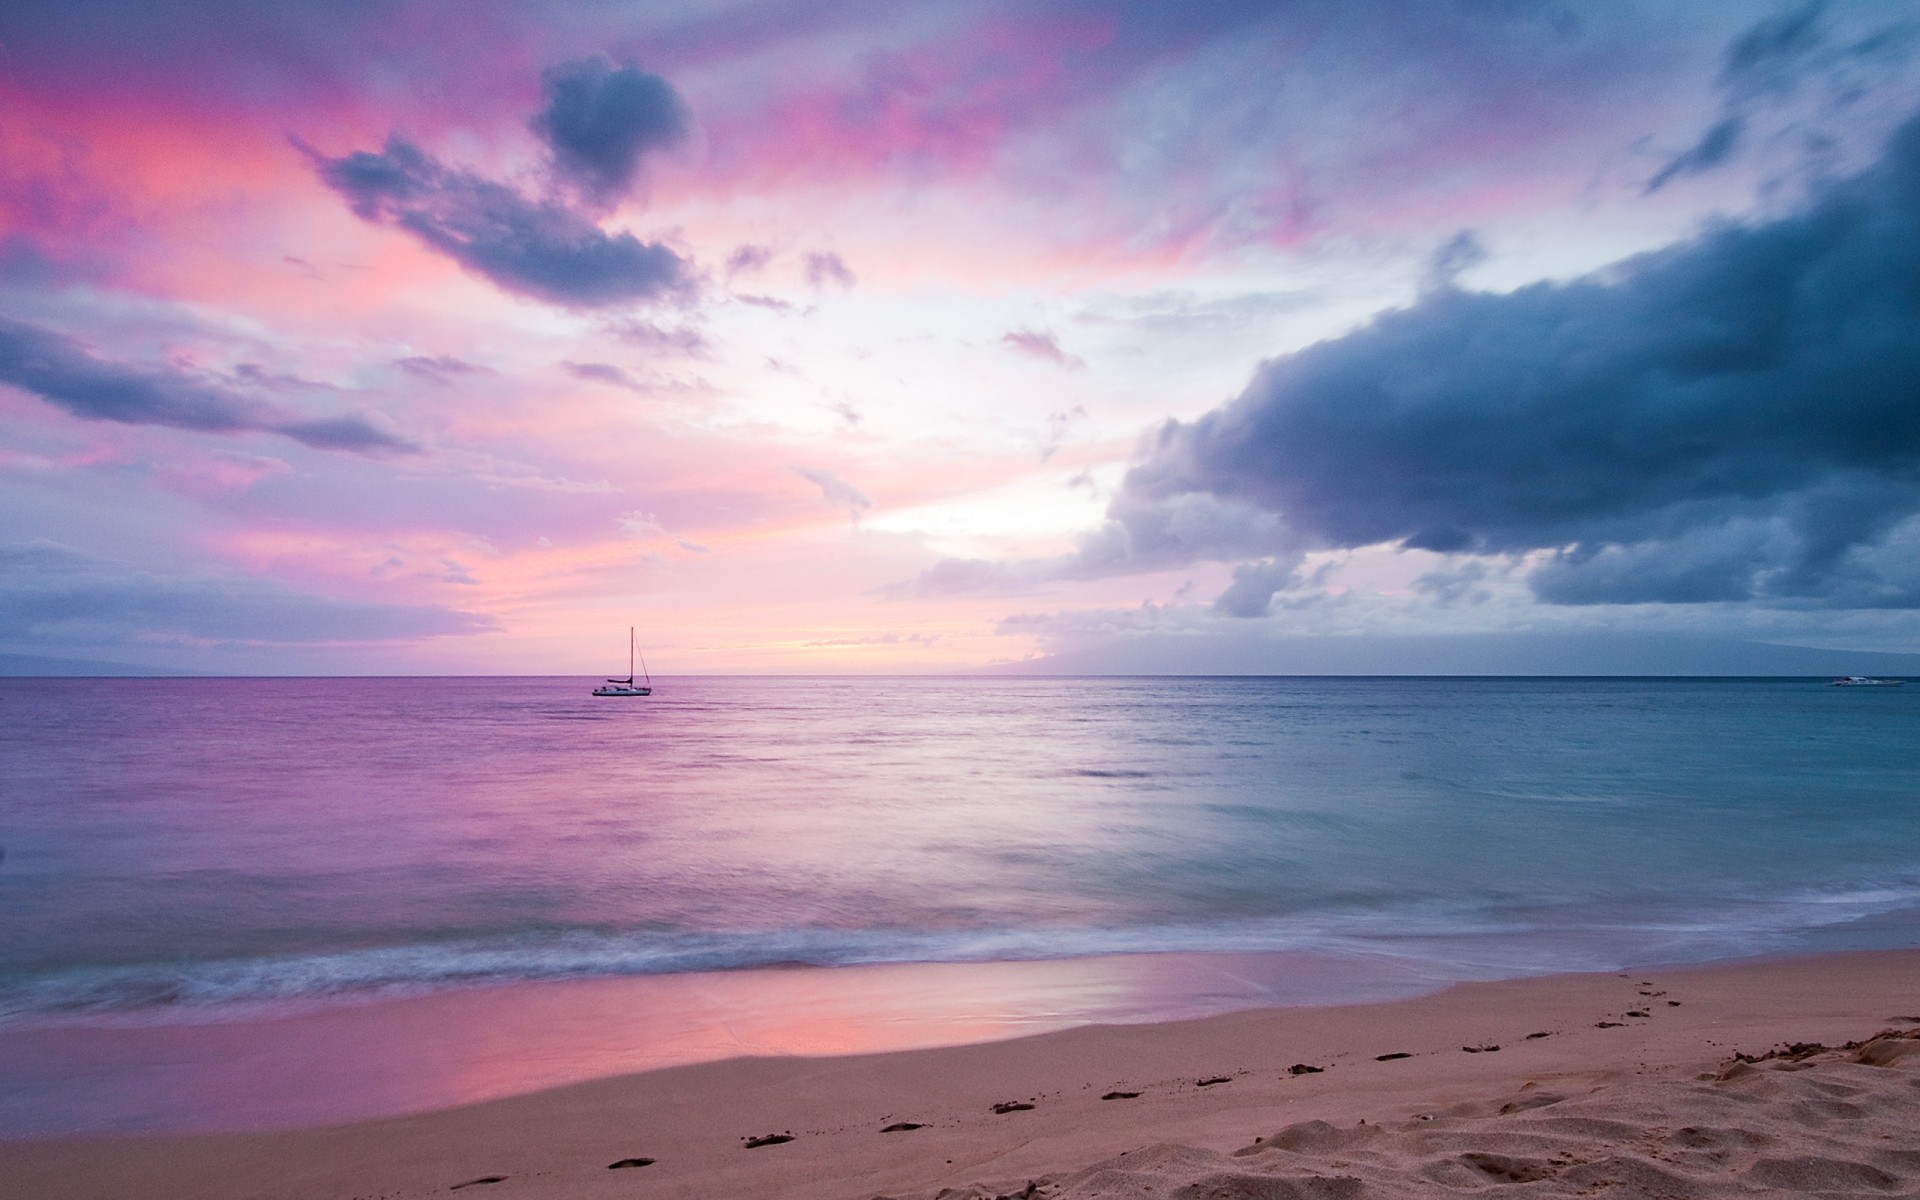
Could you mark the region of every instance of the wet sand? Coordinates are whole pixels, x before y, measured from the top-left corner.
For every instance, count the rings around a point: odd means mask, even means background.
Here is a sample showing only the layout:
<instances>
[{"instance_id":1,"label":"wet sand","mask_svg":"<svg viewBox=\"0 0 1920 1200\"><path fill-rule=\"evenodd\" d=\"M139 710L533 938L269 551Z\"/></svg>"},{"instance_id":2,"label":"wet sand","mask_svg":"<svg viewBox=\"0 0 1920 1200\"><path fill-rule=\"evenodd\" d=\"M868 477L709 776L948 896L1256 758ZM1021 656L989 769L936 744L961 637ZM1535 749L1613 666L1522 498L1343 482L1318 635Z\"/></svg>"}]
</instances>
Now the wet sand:
<instances>
[{"instance_id":1,"label":"wet sand","mask_svg":"<svg viewBox=\"0 0 1920 1200\"><path fill-rule=\"evenodd\" d=\"M717 1197L1154 1196L1414 1196L1485 1191L1532 1195L1889 1195L1920 1189L1920 951L1885 951L1691 969L1465 984L1412 1000L1318 1008L1282 1008L1147 1025L1082 1027L986 1044L821 1058L743 1058L650 1071L405 1117L299 1130L51 1139L0 1144L0 1176L18 1196L373 1197Z\"/></svg>"}]
</instances>

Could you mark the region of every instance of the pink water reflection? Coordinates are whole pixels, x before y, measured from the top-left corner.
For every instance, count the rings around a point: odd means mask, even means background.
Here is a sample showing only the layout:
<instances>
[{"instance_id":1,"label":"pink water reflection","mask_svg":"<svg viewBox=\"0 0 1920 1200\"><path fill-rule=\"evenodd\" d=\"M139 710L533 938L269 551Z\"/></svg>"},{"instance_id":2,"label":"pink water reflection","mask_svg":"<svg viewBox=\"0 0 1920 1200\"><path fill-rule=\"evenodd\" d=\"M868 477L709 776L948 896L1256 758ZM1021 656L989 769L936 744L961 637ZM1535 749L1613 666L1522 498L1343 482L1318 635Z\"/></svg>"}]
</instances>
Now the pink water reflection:
<instances>
[{"instance_id":1,"label":"pink water reflection","mask_svg":"<svg viewBox=\"0 0 1920 1200\"><path fill-rule=\"evenodd\" d=\"M446 1107L634 1071L748 1055L840 1055L998 1040L1089 1023L1178 1019L1244 1008L1409 996L1439 983L1413 970L1303 954L1233 955L1167 954L1021 963L922 964L780 969L524 984L341 1007L267 1019L172 1025L54 1026L0 1033L0 1136L23 1136L113 1130L244 1129L318 1124Z\"/></svg>"}]
</instances>

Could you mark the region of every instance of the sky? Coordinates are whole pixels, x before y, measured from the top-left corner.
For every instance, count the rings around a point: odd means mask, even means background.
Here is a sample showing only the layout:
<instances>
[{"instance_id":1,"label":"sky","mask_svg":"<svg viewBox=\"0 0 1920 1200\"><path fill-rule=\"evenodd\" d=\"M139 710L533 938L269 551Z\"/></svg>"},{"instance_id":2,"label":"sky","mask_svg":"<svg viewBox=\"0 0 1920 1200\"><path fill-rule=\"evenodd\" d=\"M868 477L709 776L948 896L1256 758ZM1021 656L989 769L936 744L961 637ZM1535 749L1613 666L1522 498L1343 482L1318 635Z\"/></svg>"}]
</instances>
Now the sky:
<instances>
[{"instance_id":1,"label":"sky","mask_svg":"<svg viewBox=\"0 0 1920 1200\"><path fill-rule=\"evenodd\" d=\"M1909 3L1147 2L341 0L71 0L0 7L0 652L218 672L621 674L631 624L657 673L953 672L1048 661L1256 662L1271 647L1698 638L1920 653L1920 14Z\"/></svg>"}]
</instances>

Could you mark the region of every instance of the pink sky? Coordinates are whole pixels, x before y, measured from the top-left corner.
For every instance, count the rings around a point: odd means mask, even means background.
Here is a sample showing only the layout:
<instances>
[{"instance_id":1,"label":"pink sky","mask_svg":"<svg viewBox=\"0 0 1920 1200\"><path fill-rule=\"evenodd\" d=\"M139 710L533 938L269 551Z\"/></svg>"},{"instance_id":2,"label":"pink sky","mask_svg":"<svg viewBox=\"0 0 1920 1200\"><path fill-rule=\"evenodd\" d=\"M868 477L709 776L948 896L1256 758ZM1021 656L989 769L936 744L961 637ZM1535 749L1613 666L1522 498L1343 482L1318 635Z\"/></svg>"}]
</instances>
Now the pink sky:
<instances>
[{"instance_id":1,"label":"pink sky","mask_svg":"<svg viewBox=\"0 0 1920 1200\"><path fill-rule=\"evenodd\" d=\"M1584 274L1727 219L1763 221L1798 204L1813 174L1860 170L1914 104L1916 74L1899 4L1830 4L1804 32L1764 26L1794 17L1734 4L1540 7L1053 3L1037 6L377 4L320 12L212 0L183 8L85 1L0 21L0 652L218 671L597 673L620 667L624 627L637 624L655 672L921 671L988 667L1143 629L1189 637L1237 623L1214 603L1241 568L1277 553L1256 546L1062 567L1112 524L1126 473L1162 421L1192 421L1243 391L1259 364L1346 333L1432 289L1443 247L1463 247L1446 285L1495 293ZM1529 592L1530 551L1338 544L1305 540L1293 598L1258 619L1278 635L1639 628L1920 648L1900 613L1756 603L1566 607ZM1740 151L1647 186L1732 113L1744 123ZM949 591L918 583L942 561L1000 564L993 586ZM1735 68L1767 36L1795 75L1768 91ZM1482 599L1463 604L1418 581L1472 563Z\"/></svg>"}]
</instances>

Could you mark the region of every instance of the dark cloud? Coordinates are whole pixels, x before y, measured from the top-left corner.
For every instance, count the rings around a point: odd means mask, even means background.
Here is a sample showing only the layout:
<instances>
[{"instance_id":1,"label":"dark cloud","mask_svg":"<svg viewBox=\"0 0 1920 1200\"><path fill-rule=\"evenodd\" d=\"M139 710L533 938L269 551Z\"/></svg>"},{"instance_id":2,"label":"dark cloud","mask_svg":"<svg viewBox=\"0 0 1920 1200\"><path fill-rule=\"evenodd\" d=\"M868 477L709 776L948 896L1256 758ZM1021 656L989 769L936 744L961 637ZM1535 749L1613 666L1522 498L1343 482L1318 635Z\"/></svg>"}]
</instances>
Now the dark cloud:
<instances>
[{"instance_id":1,"label":"dark cloud","mask_svg":"<svg viewBox=\"0 0 1920 1200\"><path fill-rule=\"evenodd\" d=\"M1728 45L1717 84L1721 97L1719 117L1692 146L1673 157L1650 178L1644 189L1649 194L1684 176L1707 172L1731 161L1752 138L1752 128L1758 114L1769 111L1788 114L1787 126L1801 122L1806 139L1817 147L1831 140L1831 135L1814 131L1824 116L1830 118L1854 106L1869 91L1864 76L1905 57L1917 30L1911 19L1883 26L1851 40L1837 40L1827 18L1827 4L1814 0L1761 19Z\"/></svg>"},{"instance_id":2,"label":"dark cloud","mask_svg":"<svg viewBox=\"0 0 1920 1200\"><path fill-rule=\"evenodd\" d=\"M691 121L684 104L666 80L630 65L618 65L604 55L551 66L542 76L545 105L530 121L530 127L549 147L556 176L570 186L589 204L602 207L616 202L631 188L647 152L672 146L685 138Z\"/></svg>"},{"instance_id":3,"label":"dark cloud","mask_svg":"<svg viewBox=\"0 0 1920 1200\"><path fill-rule=\"evenodd\" d=\"M1204 496L1272 514L1313 544L1340 548L1395 543L1442 552L1549 553L1530 580L1540 598L1557 604L1761 600L1782 604L1893 605L1920 601L1889 547L1912 535L1920 510L1920 120L1898 130L1878 164L1855 178L1830 183L1801 214L1747 227L1728 226L1569 284L1537 284L1503 296L1440 290L1353 333L1264 365L1241 397L1193 422L1167 422L1125 482L1112 523L1128 530ZM1221 557L1203 538L1194 557Z\"/></svg>"},{"instance_id":4,"label":"dark cloud","mask_svg":"<svg viewBox=\"0 0 1920 1200\"><path fill-rule=\"evenodd\" d=\"M101 357L73 338L30 324L0 319L0 381L35 395L81 419L161 426L211 433L273 433L319 448L373 454L418 452L419 446L380 427L369 416L347 415L324 419L303 418L242 394L211 378L180 368L135 366Z\"/></svg>"},{"instance_id":5,"label":"dark cloud","mask_svg":"<svg viewBox=\"0 0 1920 1200\"><path fill-rule=\"evenodd\" d=\"M857 282L856 276L836 252L810 252L804 256L804 274L806 282L812 287L819 288L834 286L849 291Z\"/></svg>"},{"instance_id":6,"label":"dark cloud","mask_svg":"<svg viewBox=\"0 0 1920 1200\"><path fill-rule=\"evenodd\" d=\"M349 202L355 214L367 221L399 228L507 291L571 308L601 308L669 298L690 287L688 262L662 243L645 243L626 232L607 234L578 210L557 201L530 198L513 187L442 165L406 140L391 136L380 153L358 151L330 159L297 139L293 143L311 158L322 180Z\"/></svg>"},{"instance_id":7,"label":"dark cloud","mask_svg":"<svg viewBox=\"0 0 1920 1200\"><path fill-rule=\"evenodd\" d=\"M1722 88L1737 95L1777 94L1792 90L1829 39L1824 24L1826 4L1816 0L1761 20L1736 39L1727 50L1720 81Z\"/></svg>"},{"instance_id":8,"label":"dark cloud","mask_svg":"<svg viewBox=\"0 0 1920 1200\"><path fill-rule=\"evenodd\" d=\"M1046 361L1070 370L1080 369L1085 366L1084 360L1063 350L1052 333L1032 330L1018 330L1003 334L1001 344L1018 353Z\"/></svg>"},{"instance_id":9,"label":"dark cloud","mask_svg":"<svg viewBox=\"0 0 1920 1200\"><path fill-rule=\"evenodd\" d=\"M1709 170L1727 161L1737 148L1745 131L1746 119L1739 116L1729 116L1719 121L1692 147L1672 159L1651 178L1644 189L1648 194L1657 191L1677 177Z\"/></svg>"},{"instance_id":10,"label":"dark cloud","mask_svg":"<svg viewBox=\"0 0 1920 1200\"><path fill-rule=\"evenodd\" d=\"M83 554L48 541L0 545L0 639L46 645L84 642L92 646L173 640L279 645L406 641L431 637L480 633L495 628L492 618L435 606L409 606L337 599L295 591L269 580L225 575L152 572Z\"/></svg>"},{"instance_id":11,"label":"dark cloud","mask_svg":"<svg viewBox=\"0 0 1920 1200\"><path fill-rule=\"evenodd\" d=\"M1425 292L1456 287L1461 274L1488 260L1489 253L1477 235L1472 230L1462 230L1437 249L1430 260L1421 286Z\"/></svg>"}]
</instances>

